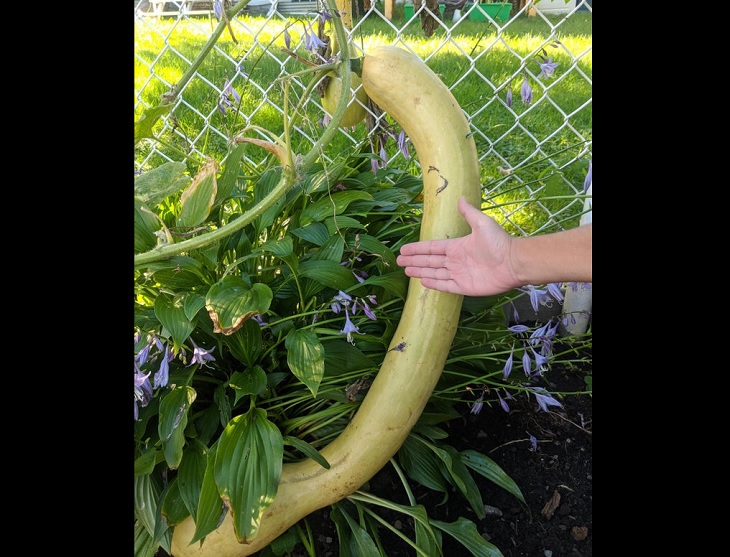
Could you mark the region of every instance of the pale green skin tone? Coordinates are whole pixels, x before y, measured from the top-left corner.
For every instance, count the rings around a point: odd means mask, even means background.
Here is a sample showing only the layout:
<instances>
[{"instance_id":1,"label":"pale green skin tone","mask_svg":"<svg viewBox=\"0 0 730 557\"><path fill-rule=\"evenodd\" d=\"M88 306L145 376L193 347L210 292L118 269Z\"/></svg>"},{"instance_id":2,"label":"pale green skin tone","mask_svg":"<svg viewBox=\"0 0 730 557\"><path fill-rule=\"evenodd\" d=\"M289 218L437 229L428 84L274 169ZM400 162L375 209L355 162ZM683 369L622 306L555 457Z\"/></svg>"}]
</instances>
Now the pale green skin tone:
<instances>
[{"instance_id":1,"label":"pale green skin tone","mask_svg":"<svg viewBox=\"0 0 730 557\"><path fill-rule=\"evenodd\" d=\"M325 469L312 460L284 464L277 494L263 514L257 534L243 545L236 538L230 513L219 528L207 536L203 544L188 545L196 527L191 517L175 526L172 543L172 556L243 557L262 549L291 526L314 511L332 504L352 494L375 475L399 449L420 416L439 379L456 331L463 296L424 288L419 279L411 279L402 316L382 365L358 411L340 436L321 451L332 467ZM477 150L464 114L450 91L420 58L400 48L382 45L364 57L362 72L363 87L371 99L401 125L413 144L423 170L424 192L424 212L421 225L420 240L452 238L467 235L471 229L458 210L457 205L461 196L474 205L479 206L481 196ZM406 344L402 350L394 350L402 343Z\"/></svg>"}]
</instances>

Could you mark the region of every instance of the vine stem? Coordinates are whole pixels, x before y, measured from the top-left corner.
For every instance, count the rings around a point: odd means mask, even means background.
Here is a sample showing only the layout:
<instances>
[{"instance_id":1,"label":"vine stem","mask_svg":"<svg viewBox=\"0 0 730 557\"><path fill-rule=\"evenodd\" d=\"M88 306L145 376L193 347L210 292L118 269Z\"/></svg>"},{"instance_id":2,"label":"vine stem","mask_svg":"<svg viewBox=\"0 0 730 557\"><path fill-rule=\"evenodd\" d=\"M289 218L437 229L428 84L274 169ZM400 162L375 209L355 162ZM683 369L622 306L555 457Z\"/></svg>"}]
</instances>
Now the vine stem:
<instances>
[{"instance_id":1,"label":"vine stem","mask_svg":"<svg viewBox=\"0 0 730 557\"><path fill-rule=\"evenodd\" d=\"M340 122L346 110L349 99L349 94L342 94L331 120L320 137L295 168L290 163L284 166L282 176L276 187L262 200L238 218L219 228L196 237L172 244L162 244L143 253L134 255L134 267L146 265L190 250L202 248L216 241L221 240L249 224L277 202L281 196L298 181L298 169L301 173L314 164L322 151L323 147L331 142L338 130ZM340 44L342 91L350 91L351 82L349 50L347 36L342 21L337 17L333 17L332 21ZM170 99L174 99L192 77L226 27L225 21L222 20L187 72L183 76L178 84L167 94ZM228 17L234 17L250 0L242 0L228 12ZM326 0L329 8L333 14L337 12L334 0ZM290 145L287 145L287 152L291 153Z\"/></svg>"}]
</instances>

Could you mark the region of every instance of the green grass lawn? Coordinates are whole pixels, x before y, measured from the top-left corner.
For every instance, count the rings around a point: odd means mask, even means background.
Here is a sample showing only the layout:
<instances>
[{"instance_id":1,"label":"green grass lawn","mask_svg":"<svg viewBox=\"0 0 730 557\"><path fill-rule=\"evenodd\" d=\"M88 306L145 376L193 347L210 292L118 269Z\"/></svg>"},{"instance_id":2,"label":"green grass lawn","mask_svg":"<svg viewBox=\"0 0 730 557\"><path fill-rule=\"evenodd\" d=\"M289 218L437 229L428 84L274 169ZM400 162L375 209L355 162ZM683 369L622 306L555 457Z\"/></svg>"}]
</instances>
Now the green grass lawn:
<instances>
[{"instance_id":1,"label":"green grass lawn","mask_svg":"<svg viewBox=\"0 0 730 557\"><path fill-rule=\"evenodd\" d=\"M592 137L592 13L579 12L566 19L519 16L500 30L491 23L464 19L457 24L448 21L448 29L438 27L430 37L424 37L418 17L406 26L402 6L396 6L390 23L373 14L353 25L351 56L359 56L380 44L397 44L412 49L447 84L470 119L482 164L482 186L491 192L495 204L535 199L535 189L517 188L498 171L504 167L520 167L522 182L538 183L544 197L542 207L532 208L542 213L559 212L584 179L588 160L575 161ZM289 107L301 102L292 141L295 152L306 152L321 133L319 96L304 94L312 74L300 74L309 67L283 51L285 28L291 36L291 44L301 58L310 60L310 53L303 48L304 27L313 22L310 16L271 19L243 16L234 21L235 43L230 34L224 33L182 93L183 102L174 112L178 134L162 133L168 144L155 146L160 153L173 148L185 153L194 150L221 159L229 151L230 139L249 125L261 126L276 136L283 134L284 79L289 79ZM175 18L147 18L135 24L135 120L146 107L158 104L161 96L180 80L218 23L203 16L180 21ZM336 136L326 154L344 153L367 145L367 132L363 123L353 130ZM240 113L223 114L217 109L218 95L228 78L241 96ZM534 56L543 52L559 64L553 79L534 79L540 71ZM533 101L529 108L520 102L520 87L525 67L532 75ZM512 90L514 102L510 111L503 102L508 88ZM148 156L149 146L137 150L138 161ZM579 216L575 205L565 218L573 221ZM399 161L414 174L420 170L411 163ZM161 153L147 163L161 162L165 157ZM235 71L239 62L249 77Z\"/></svg>"}]
</instances>

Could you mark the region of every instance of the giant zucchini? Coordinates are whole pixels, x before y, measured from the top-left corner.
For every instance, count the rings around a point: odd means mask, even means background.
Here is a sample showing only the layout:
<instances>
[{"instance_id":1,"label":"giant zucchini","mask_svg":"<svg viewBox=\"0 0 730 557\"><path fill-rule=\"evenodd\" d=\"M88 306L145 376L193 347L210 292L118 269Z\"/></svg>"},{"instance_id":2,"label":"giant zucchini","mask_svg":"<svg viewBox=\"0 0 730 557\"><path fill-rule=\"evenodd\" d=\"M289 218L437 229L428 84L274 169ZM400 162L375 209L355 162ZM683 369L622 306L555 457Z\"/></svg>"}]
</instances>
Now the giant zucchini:
<instances>
[{"instance_id":1,"label":"giant zucchini","mask_svg":"<svg viewBox=\"0 0 730 557\"><path fill-rule=\"evenodd\" d=\"M377 375L353 419L338 437L320 452L332 466L327 470L312 460L284 464L277 494L262 516L259 530L253 538L241 544L236 538L229 513L218 529L208 534L203 544L188 545L196 529L191 517L175 526L172 542L172 556L243 557L258 551L310 513L343 499L357 490L380 470L399 449L421 414L438 381L455 335L463 296L423 288L419 279L412 278L400 321L392 339L392 349L388 351ZM424 206L420 234L420 240L465 236L471 229L456 208L462 195L472 206L480 203L479 165L476 147L464 114L451 92L435 73L418 56L393 46L379 46L362 60L362 81L366 94L402 127L414 145L423 174Z\"/></svg>"}]
</instances>

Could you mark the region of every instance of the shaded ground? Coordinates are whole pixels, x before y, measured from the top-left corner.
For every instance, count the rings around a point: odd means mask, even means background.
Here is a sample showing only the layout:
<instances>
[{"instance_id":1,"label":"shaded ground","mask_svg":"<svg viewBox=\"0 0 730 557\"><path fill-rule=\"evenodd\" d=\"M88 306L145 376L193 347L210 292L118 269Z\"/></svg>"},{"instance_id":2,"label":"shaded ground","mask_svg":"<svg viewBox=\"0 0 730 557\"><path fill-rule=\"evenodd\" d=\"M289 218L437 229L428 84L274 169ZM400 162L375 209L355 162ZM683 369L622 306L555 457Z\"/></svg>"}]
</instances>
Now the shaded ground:
<instances>
[{"instance_id":1,"label":"shaded ground","mask_svg":"<svg viewBox=\"0 0 730 557\"><path fill-rule=\"evenodd\" d=\"M586 395L567 396L563 401L563 408L552 407L550 412L537 412L535 403L512 401L509 415L497 407L485 407L479 415L468 414L446 425L449 435L447 442L459 450L472 449L484 453L495 461L519 486L525 498L526 504L486 479L474 474L485 504L490 507L486 518L479 520L456 491L442 504L442 494L413 485L415 498L427 507L430 517L451 523L461 515L475 522L481 534L499 548L505 557L592 557L592 398ZM321 529L316 532L316 557L333 557L338 555L337 535L326 511L320 511L320 521L313 516L311 522L320 524ZM397 494L403 493L403 487L389 465L370 481L370 492L398 502ZM563 391L583 391L585 372L554 369L547 373L547 379L555 389ZM388 557L411 557L416 553L395 537L389 537L384 531L383 539L388 541ZM471 553L445 534L443 547L445 557L470 557ZM412 536L412 525L403 520L403 515L394 515L390 522L400 527L405 534ZM531 450L530 433L538 439L537 451Z\"/></svg>"},{"instance_id":2,"label":"shaded ground","mask_svg":"<svg viewBox=\"0 0 730 557\"><path fill-rule=\"evenodd\" d=\"M525 498L525 504L487 479L473 474L488 510L486 518L478 520L463 498L454 491L445 503L443 495L411 483L417 501L426 507L431 518L453 523L461 514L476 523L479 533L497 546L505 557L592 557L592 398L587 395L573 395L562 399L563 408L552 407L550 412L538 411L534 399L511 402L509 415L497 406L485 406L480 414L474 415L465 410L464 417L444 424L449 436L446 442L459 450L472 449L489 456L517 483ZM312 514L309 521L314 531L316 557L335 557L339 555L337 534L326 508ZM390 500L407 504L402 485L391 466L387 466L370 481L369 492ZM554 368L545 374L552 391L577 392L585 390L584 378L590 371L569 370ZM390 557L413 557L416 552L383 528L381 537ZM444 557L471 557L471 552L444 534ZM413 537L412 523L401 514L378 513L407 535ZM291 557L308 557L302 548L293 553ZM538 440L537 450L532 450L529 434ZM167 555L160 549L158 556Z\"/></svg>"}]
</instances>

